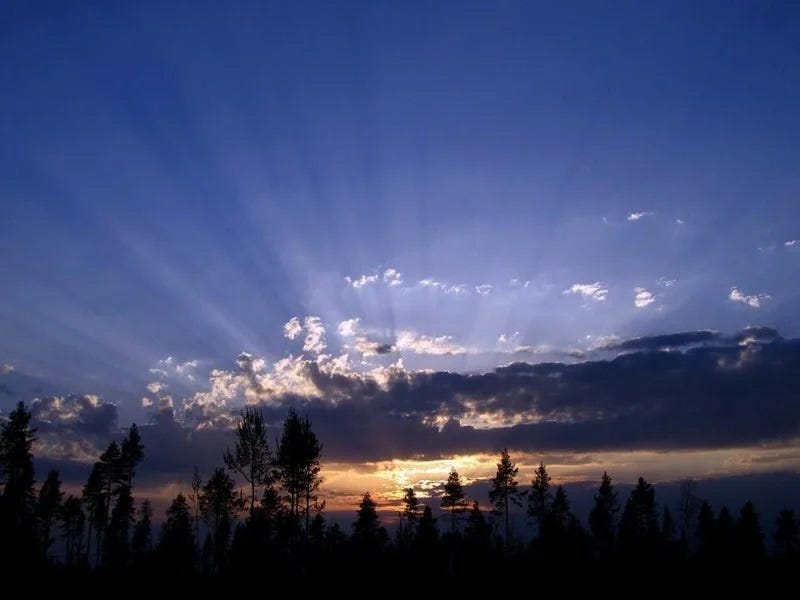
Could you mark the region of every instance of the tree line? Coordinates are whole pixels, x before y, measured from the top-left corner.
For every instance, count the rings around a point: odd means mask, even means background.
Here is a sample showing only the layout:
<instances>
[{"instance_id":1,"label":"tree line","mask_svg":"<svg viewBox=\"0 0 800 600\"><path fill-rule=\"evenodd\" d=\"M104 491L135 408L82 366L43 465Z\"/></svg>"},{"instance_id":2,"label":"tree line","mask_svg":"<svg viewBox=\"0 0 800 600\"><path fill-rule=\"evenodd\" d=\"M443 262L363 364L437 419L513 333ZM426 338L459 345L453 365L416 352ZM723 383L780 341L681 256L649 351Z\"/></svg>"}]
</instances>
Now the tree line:
<instances>
[{"instance_id":1,"label":"tree line","mask_svg":"<svg viewBox=\"0 0 800 600\"><path fill-rule=\"evenodd\" d=\"M477 500L468 500L458 471L451 470L440 497L435 499L444 513L436 519L429 499L420 499L412 488L405 489L394 537L382 526L377 504L368 491L362 496L349 534L337 523L326 520L325 501L319 497L322 446L308 420L291 409L273 446L268 441L267 426L259 409L245 407L236 426L234 447L225 449L221 463L205 480L195 467L190 491L178 493L169 503L160 531L154 533L152 505L146 498L137 504L133 495L137 467L144 457L144 446L135 423L119 443L113 440L95 462L79 495L65 495L58 471L51 470L37 490L34 478L32 413L20 402L0 426L0 559L4 565L53 573L130 572L212 576L264 569L284 576L340 573L358 563L385 570L411 566L420 572L469 573L473 568L491 569L532 560L560 562L663 561L692 564L714 561L751 561L800 562L800 527L793 511L783 510L774 526L772 550L768 553L756 508L748 500L735 516L724 506L717 512L695 495L695 483L683 481L677 515L656 503L654 486L641 477L622 504L609 474L603 474L585 527L573 512L564 486L553 486L546 466L541 462L526 490L519 484L518 469L505 448L501 454L489 494L491 510L484 512ZM524 508L534 533L532 538L514 527L513 507Z\"/></svg>"}]
</instances>

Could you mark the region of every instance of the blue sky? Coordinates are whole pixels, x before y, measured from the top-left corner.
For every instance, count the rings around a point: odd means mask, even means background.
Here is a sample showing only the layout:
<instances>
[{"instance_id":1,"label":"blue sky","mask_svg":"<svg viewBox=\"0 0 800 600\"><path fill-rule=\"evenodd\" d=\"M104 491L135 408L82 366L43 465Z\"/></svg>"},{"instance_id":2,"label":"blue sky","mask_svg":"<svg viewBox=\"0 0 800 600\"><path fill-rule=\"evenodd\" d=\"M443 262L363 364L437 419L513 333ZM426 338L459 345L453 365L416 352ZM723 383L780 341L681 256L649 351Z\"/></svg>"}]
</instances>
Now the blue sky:
<instances>
[{"instance_id":1,"label":"blue sky","mask_svg":"<svg viewBox=\"0 0 800 600\"><path fill-rule=\"evenodd\" d=\"M123 420L136 416L170 390L170 402L208 393L211 369L243 370L240 353L249 352L263 378L275 361L299 356L348 373L397 368L482 372L513 361L579 361L618 339L703 329L731 334L753 324L774 327L786 338L799 336L800 266L800 109L800 10L793 3L570 3L558 8L531 3L240 3L222 12L218 3L64 5L4 3L0 26L0 364L63 392L97 393L118 404ZM290 363L283 363L268 381L277 381Z\"/></svg>"}]
</instances>

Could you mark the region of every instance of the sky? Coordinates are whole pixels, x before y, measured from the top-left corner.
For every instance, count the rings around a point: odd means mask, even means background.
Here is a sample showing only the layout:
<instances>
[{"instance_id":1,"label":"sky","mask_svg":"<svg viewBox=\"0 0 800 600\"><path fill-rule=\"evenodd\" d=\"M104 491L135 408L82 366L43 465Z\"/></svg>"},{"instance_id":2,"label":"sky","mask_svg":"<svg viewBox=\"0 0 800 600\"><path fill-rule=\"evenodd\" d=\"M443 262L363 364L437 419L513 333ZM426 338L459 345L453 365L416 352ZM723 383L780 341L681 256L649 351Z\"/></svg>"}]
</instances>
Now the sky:
<instances>
[{"instance_id":1,"label":"sky","mask_svg":"<svg viewBox=\"0 0 800 600\"><path fill-rule=\"evenodd\" d=\"M323 441L327 493L345 505L369 488L390 504L407 484L434 495L452 465L477 486L491 476L499 449L514 448L526 477L540 459L550 462L556 481L596 480L605 467L627 482L644 473L658 480L800 470L800 341L800 144L800 10L795 2L571 2L555 6L532 2L388 2L90 3L6 2L0 9L0 416L19 400L32 403L40 431L39 454L79 478L102 447L133 420L143 425L150 454L140 475L153 494L171 492L187 484L193 460L210 470L228 442L234 417L245 403L261 405L274 424L294 405L311 415Z\"/></svg>"}]
</instances>

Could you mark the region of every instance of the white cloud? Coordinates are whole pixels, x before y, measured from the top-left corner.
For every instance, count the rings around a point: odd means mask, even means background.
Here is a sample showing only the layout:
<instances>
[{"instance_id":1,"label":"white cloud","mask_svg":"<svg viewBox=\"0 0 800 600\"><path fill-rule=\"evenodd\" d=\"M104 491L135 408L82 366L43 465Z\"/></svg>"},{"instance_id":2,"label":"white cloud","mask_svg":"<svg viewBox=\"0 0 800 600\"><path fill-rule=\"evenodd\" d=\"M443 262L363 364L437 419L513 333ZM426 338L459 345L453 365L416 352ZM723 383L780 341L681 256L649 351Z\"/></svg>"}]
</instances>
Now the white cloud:
<instances>
[{"instance_id":1,"label":"white cloud","mask_svg":"<svg viewBox=\"0 0 800 600\"><path fill-rule=\"evenodd\" d=\"M0 374L6 374L10 373L15 370L14 366L10 364L0 364Z\"/></svg>"},{"instance_id":2,"label":"white cloud","mask_svg":"<svg viewBox=\"0 0 800 600\"><path fill-rule=\"evenodd\" d=\"M302 348L304 352L312 352L319 355L327 346L326 337L326 331L320 318L316 316L306 316L302 321L297 317L293 317L283 327L285 337L293 340L305 332L305 336Z\"/></svg>"},{"instance_id":3,"label":"white cloud","mask_svg":"<svg viewBox=\"0 0 800 600\"><path fill-rule=\"evenodd\" d=\"M383 282L392 287L398 286L403 283L402 276L400 272L393 268L389 268L384 271L383 276Z\"/></svg>"},{"instance_id":4,"label":"white cloud","mask_svg":"<svg viewBox=\"0 0 800 600\"><path fill-rule=\"evenodd\" d=\"M292 317L283 327L284 336L292 341L294 339L302 333L302 325L298 317Z\"/></svg>"},{"instance_id":5,"label":"white cloud","mask_svg":"<svg viewBox=\"0 0 800 600\"><path fill-rule=\"evenodd\" d=\"M522 281L522 280L518 278L514 278L509 281L509 286L514 287L520 287L527 288L529 287L531 282L528 280Z\"/></svg>"},{"instance_id":6,"label":"white cloud","mask_svg":"<svg viewBox=\"0 0 800 600\"><path fill-rule=\"evenodd\" d=\"M155 381L147 384L146 388L147 388L149 392L153 394L157 394L163 390L167 388L167 386L161 382Z\"/></svg>"},{"instance_id":7,"label":"white cloud","mask_svg":"<svg viewBox=\"0 0 800 600\"><path fill-rule=\"evenodd\" d=\"M498 345L505 345L515 343L519 340L520 334L519 330L514 332L515 333L509 334L501 333L498 339Z\"/></svg>"},{"instance_id":8,"label":"white cloud","mask_svg":"<svg viewBox=\"0 0 800 600\"><path fill-rule=\"evenodd\" d=\"M682 219L678 218L677 220L676 218L676 224L680 225L684 225L685 223L686 222Z\"/></svg>"},{"instance_id":9,"label":"white cloud","mask_svg":"<svg viewBox=\"0 0 800 600\"><path fill-rule=\"evenodd\" d=\"M489 294L493 288L493 284L483 284L475 286L475 291L480 295L484 295L484 296Z\"/></svg>"},{"instance_id":10,"label":"white cloud","mask_svg":"<svg viewBox=\"0 0 800 600\"><path fill-rule=\"evenodd\" d=\"M441 336L435 337L418 334L412 331L399 331L395 345L398 350L412 352L417 354L440 355L452 355L463 354L467 351L463 347L453 342L452 336Z\"/></svg>"},{"instance_id":11,"label":"white cloud","mask_svg":"<svg viewBox=\"0 0 800 600\"><path fill-rule=\"evenodd\" d=\"M339 324L337 329L338 333L341 337L353 337L357 335L360 331L360 318L352 318L343 321Z\"/></svg>"},{"instance_id":12,"label":"white cloud","mask_svg":"<svg viewBox=\"0 0 800 600\"><path fill-rule=\"evenodd\" d=\"M306 334L303 346L303 351L313 352L319 355L326 347L325 329L320 318L315 316L306 316L304 323L304 327Z\"/></svg>"},{"instance_id":13,"label":"white cloud","mask_svg":"<svg viewBox=\"0 0 800 600\"><path fill-rule=\"evenodd\" d=\"M770 299L770 295L763 293L748 295L743 293L736 287L732 287L729 294L729 300L742 303L754 308L760 308L764 302Z\"/></svg>"},{"instance_id":14,"label":"white cloud","mask_svg":"<svg viewBox=\"0 0 800 600\"><path fill-rule=\"evenodd\" d=\"M466 293L470 288L466 285L462 284L456 285L451 285L431 278L427 278L419 281L418 282L419 287L435 289L447 294L459 294Z\"/></svg>"},{"instance_id":15,"label":"white cloud","mask_svg":"<svg viewBox=\"0 0 800 600\"><path fill-rule=\"evenodd\" d=\"M800 247L800 240L796 239L795 239L784 242L784 246L787 248L795 248Z\"/></svg>"},{"instance_id":16,"label":"white cloud","mask_svg":"<svg viewBox=\"0 0 800 600\"><path fill-rule=\"evenodd\" d=\"M634 303L637 308L643 308L655 302L655 297L652 293L645 289L637 286L634 290L635 294L634 299Z\"/></svg>"},{"instance_id":17,"label":"white cloud","mask_svg":"<svg viewBox=\"0 0 800 600\"><path fill-rule=\"evenodd\" d=\"M362 275L359 277L354 279L349 276L346 276L345 279L348 284L357 289L361 288L367 285L372 284L377 282L379 278L377 274L373 274L371 275Z\"/></svg>"},{"instance_id":18,"label":"white cloud","mask_svg":"<svg viewBox=\"0 0 800 600\"><path fill-rule=\"evenodd\" d=\"M141 403L142 407L147 408L153 405L153 401L150 399L146 397L142 397L141 399Z\"/></svg>"},{"instance_id":19,"label":"white cloud","mask_svg":"<svg viewBox=\"0 0 800 600\"><path fill-rule=\"evenodd\" d=\"M158 361L155 368L150 368L149 371L151 374L161 378L168 378L177 375L192 381L196 378L189 372L199 366L200 361L196 360L190 360L182 362L178 362L174 356L170 355L165 358Z\"/></svg>"},{"instance_id":20,"label":"white cloud","mask_svg":"<svg viewBox=\"0 0 800 600\"><path fill-rule=\"evenodd\" d=\"M567 294L581 294L584 298L596 301L605 301L608 294L608 289L600 282L593 282L595 283L583 284L574 284L562 293Z\"/></svg>"},{"instance_id":21,"label":"white cloud","mask_svg":"<svg viewBox=\"0 0 800 600\"><path fill-rule=\"evenodd\" d=\"M642 212L634 212L629 214L627 218L628 221L636 221L640 220L645 217L652 216L653 213L649 211L644 211Z\"/></svg>"}]
</instances>

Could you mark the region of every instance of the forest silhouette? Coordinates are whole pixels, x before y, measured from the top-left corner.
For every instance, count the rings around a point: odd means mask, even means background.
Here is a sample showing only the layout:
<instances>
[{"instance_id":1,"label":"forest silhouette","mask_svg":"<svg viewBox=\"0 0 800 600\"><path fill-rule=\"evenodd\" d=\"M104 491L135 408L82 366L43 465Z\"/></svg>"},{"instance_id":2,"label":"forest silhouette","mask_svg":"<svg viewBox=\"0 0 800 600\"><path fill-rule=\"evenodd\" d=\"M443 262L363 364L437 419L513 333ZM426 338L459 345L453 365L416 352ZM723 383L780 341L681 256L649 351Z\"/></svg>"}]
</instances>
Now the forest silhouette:
<instances>
[{"instance_id":1,"label":"forest silhouette","mask_svg":"<svg viewBox=\"0 0 800 600\"><path fill-rule=\"evenodd\" d=\"M718 511L697 496L695 482L684 480L676 513L656 503L655 487L640 477L627 498L620 498L608 473L603 474L585 525L573 512L564 486L553 486L546 465L540 464L530 485L523 486L507 448L500 455L486 507L467 497L458 472L452 469L439 497L419 498L413 488L406 488L394 535L381 523L377 502L365 491L349 530L327 519L325 500L320 496L322 444L313 431L311 421L290 409L273 448L269 445L267 425L259 409L251 407L242 410L235 432L235 445L223 451L221 464L205 480L195 468L190 491L176 494L167 508L160 529L156 530L150 501L135 501L136 470L146 451L135 423L120 442L112 441L91 468L80 495L65 495L58 472L52 469L36 489L33 449L36 433L30 412L21 401L0 426L0 564L9 569L35 570L42 573L84 575L118 573L213 577L265 571L283 576L318 576L367 569L458 576L477 572L502 574L510 565L521 568L526 564L647 564L694 565L743 562L754 564L797 565L800 561L800 528L793 510L782 510L766 540L755 505L747 500L736 514L723 505ZM513 508L525 510L534 534L530 539L513 527ZM432 506L440 507L443 515L435 519Z\"/></svg>"}]
</instances>

